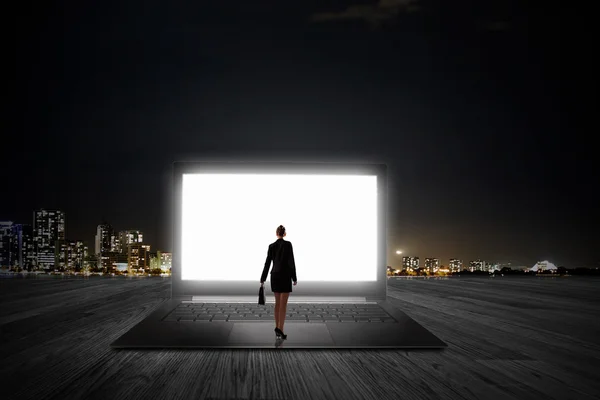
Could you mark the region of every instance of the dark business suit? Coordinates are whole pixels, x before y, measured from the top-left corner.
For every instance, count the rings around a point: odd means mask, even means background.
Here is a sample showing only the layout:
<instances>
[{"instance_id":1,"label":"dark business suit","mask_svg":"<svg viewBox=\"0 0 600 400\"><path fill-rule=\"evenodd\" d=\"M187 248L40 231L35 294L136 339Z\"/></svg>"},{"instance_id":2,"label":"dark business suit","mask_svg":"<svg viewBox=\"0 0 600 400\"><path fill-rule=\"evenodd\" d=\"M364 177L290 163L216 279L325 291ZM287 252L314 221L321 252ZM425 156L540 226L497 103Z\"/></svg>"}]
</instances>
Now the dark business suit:
<instances>
[{"instance_id":1,"label":"dark business suit","mask_svg":"<svg viewBox=\"0 0 600 400\"><path fill-rule=\"evenodd\" d=\"M292 292L292 281L297 281L295 264L292 243L283 239L278 239L277 241L269 245L267 257L260 281L265 282L267 277L272 260L273 266L271 273L271 288L273 292L280 292L287 293Z\"/></svg>"}]
</instances>

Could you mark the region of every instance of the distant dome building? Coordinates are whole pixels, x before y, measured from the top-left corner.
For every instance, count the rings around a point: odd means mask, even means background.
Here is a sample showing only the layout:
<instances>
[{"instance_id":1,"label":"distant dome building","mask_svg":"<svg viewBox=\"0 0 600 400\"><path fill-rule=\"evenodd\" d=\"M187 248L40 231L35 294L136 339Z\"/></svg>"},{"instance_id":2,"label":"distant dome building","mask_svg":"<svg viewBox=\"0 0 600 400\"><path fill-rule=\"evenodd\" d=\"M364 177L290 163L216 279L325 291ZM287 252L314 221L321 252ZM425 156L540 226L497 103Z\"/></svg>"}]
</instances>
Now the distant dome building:
<instances>
[{"instance_id":1,"label":"distant dome building","mask_svg":"<svg viewBox=\"0 0 600 400\"><path fill-rule=\"evenodd\" d=\"M531 271L535 272L542 271L556 271L557 267L552 263L546 260L544 261L539 261L531 268L528 270Z\"/></svg>"}]
</instances>

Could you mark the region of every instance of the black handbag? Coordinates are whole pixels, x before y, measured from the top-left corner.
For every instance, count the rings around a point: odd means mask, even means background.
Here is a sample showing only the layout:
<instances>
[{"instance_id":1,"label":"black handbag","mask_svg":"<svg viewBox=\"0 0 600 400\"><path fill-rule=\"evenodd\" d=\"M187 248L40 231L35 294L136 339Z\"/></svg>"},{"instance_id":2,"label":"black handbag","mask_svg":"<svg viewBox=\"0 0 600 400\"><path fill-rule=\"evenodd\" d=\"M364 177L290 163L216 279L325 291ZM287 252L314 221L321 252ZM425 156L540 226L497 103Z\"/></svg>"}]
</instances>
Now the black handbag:
<instances>
[{"instance_id":1,"label":"black handbag","mask_svg":"<svg viewBox=\"0 0 600 400\"><path fill-rule=\"evenodd\" d=\"M259 288L258 304L261 305L265 305L265 297L264 292L264 288L261 284L260 290Z\"/></svg>"}]
</instances>

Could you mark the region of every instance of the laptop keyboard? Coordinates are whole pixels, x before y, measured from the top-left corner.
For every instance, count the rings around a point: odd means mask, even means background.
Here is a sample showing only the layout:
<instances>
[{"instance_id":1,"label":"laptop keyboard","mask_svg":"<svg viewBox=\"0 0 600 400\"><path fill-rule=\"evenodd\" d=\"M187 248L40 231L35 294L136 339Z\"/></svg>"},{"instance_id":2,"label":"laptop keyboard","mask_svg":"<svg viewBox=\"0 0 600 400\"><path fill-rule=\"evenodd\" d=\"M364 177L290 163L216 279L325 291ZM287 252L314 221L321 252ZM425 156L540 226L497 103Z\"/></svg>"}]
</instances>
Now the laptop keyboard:
<instances>
[{"instance_id":1,"label":"laptop keyboard","mask_svg":"<svg viewBox=\"0 0 600 400\"><path fill-rule=\"evenodd\" d=\"M315 323L346 322L392 323L397 321L377 304L343 304L287 303L285 322ZM197 322L236 321L240 322L257 321L274 321L274 304L258 305L254 303L181 303L163 319L163 321L182 322Z\"/></svg>"}]
</instances>

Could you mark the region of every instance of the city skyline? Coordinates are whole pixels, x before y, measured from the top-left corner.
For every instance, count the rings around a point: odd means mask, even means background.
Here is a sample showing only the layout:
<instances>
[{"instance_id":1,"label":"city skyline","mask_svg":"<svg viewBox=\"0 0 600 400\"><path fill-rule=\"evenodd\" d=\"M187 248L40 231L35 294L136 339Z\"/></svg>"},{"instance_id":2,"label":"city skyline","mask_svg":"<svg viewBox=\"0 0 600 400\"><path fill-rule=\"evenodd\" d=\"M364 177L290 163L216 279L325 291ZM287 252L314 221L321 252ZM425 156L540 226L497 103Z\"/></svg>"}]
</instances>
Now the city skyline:
<instances>
[{"instance_id":1,"label":"city skyline","mask_svg":"<svg viewBox=\"0 0 600 400\"><path fill-rule=\"evenodd\" d=\"M35 226L39 212L61 212L61 222L62 226L60 240L65 241L81 241L86 247L89 254L98 254L106 252L122 253L122 249L115 246L132 244L131 238L135 237L134 242L150 246L150 241L142 241L142 231L138 229L116 229L105 217L96 227L96 232L90 241L83 238L72 238L66 234L66 212L56 209L39 209L33 211L33 225L21 222L8 220L4 221L0 220L0 224L9 223L16 225L26 225ZM482 262L486 264L490 264L523 268L529 268L540 261L548 259L542 257L530 263L508 259L496 259L479 255L475 257L459 257L455 256L449 257L424 257L415 254L407 255L404 251L397 250L397 247L388 247L387 265L416 268L431 270L441 267L445 267L452 270L454 265L460 264L464 269L475 262ZM109 235L105 240L105 248L100 245L102 232L101 227L106 227L110 230ZM558 264L569 268L584 267L596 267L592 265L574 265L567 262ZM171 249L161 248L158 252L172 253ZM427 263L431 262L436 263L435 267ZM54 259L54 248L50 257ZM430 255L435 252L426 252Z\"/></svg>"},{"instance_id":2,"label":"city skyline","mask_svg":"<svg viewBox=\"0 0 600 400\"><path fill-rule=\"evenodd\" d=\"M17 268L25 270L75 272L85 270L102 271L106 273L127 271L129 273L156 270L171 271L171 252L162 250L151 251L151 245L143 241L143 233L138 230L123 230L117 231L105 221L97 226L95 237L93 241L72 238L67 233L67 220L65 211L57 209L33 209L33 219L31 224L14 221L0 221L0 268Z\"/></svg>"}]
</instances>

